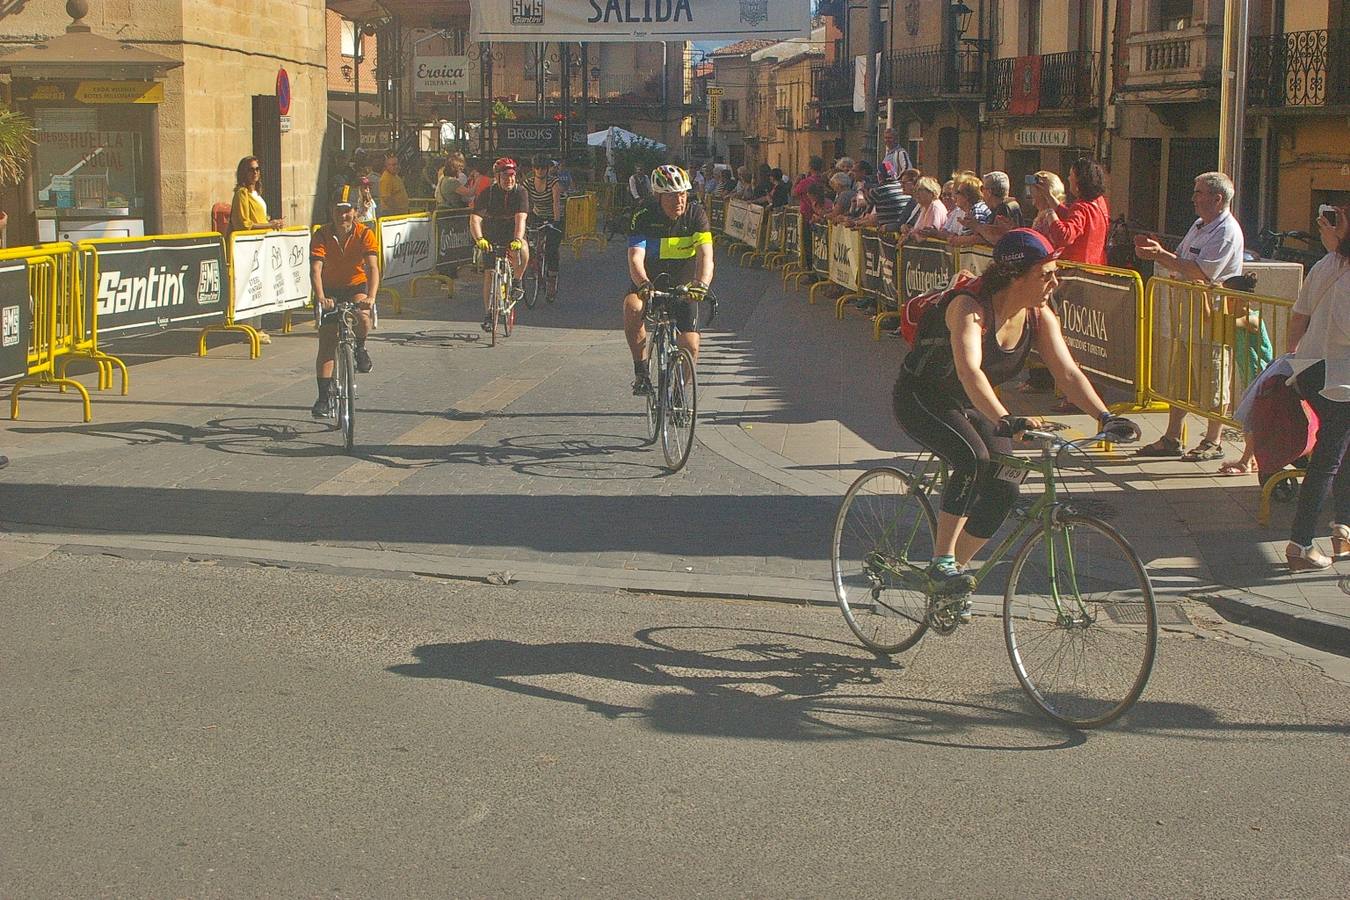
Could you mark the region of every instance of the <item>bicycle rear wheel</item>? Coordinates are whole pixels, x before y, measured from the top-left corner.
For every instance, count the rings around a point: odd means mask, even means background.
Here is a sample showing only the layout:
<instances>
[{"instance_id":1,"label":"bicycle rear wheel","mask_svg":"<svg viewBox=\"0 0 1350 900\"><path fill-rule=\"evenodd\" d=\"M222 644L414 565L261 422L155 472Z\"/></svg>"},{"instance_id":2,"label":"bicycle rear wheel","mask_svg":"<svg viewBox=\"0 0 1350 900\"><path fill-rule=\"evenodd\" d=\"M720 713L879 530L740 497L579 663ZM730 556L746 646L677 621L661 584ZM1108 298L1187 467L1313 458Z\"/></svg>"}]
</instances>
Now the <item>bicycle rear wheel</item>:
<instances>
[{"instance_id":1,"label":"bicycle rear wheel","mask_svg":"<svg viewBox=\"0 0 1350 900\"><path fill-rule=\"evenodd\" d=\"M351 453L354 445L354 404L355 362L352 346L344 343L339 345L337 360L337 378L335 378L338 425L343 437L344 449L347 453Z\"/></svg>"},{"instance_id":2,"label":"bicycle rear wheel","mask_svg":"<svg viewBox=\"0 0 1350 900\"><path fill-rule=\"evenodd\" d=\"M926 492L913 490L913 478L893 468L877 468L864 473L849 487L836 518L831 546L831 562L835 595L848 626L865 646L879 653L892 654L912 647L928 629L926 579L923 571L933 556L934 514Z\"/></svg>"},{"instance_id":3,"label":"bicycle rear wheel","mask_svg":"<svg viewBox=\"0 0 1350 900\"><path fill-rule=\"evenodd\" d=\"M666 462L671 472L678 472L686 463L690 454L694 438L697 408L697 384L693 357L687 349L680 348L668 359L662 392L661 401L664 406L660 430Z\"/></svg>"},{"instance_id":4,"label":"bicycle rear wheel","mask_svg":"<svg viewBox=\"0 0 1350 900\"><path fill-rule=\"evenodd\" d=\"M1004 634L1012 665L1023 690L1040 709L1056 721L1079 729L1109 724L1128 710L1140 696L1149 678L1156 653L1157 620L1153 589L1142 562L1126 540L1109 525L1090 516L1062 513L1052 528L1042 529L1025 540L1014 557L1004 601Z\"/></svg>"}]
</instances>

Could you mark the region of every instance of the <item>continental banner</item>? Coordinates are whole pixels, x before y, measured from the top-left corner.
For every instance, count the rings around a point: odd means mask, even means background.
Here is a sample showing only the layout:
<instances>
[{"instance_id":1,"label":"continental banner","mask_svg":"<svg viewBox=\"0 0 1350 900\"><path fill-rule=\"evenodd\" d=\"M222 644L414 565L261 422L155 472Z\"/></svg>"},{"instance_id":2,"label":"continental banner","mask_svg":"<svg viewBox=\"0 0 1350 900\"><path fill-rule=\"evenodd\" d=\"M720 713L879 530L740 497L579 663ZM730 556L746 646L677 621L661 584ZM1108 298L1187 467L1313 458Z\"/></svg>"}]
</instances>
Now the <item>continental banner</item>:
<instances>
[{"instance_id":1,"label":"continental banner","mask_svg":"<svg viewBox=\"0 0 1350 900\"><path fill-rule=\"evenodd\" d=\"M712 41L733 42L752 38L780 40L810 37L810 5L804 0L495 0L470 4L471 38L477 42L549 42Z\"/></svg>"},{"instance_id":2,"label":"continental banner","mask_svg":"<svg viewBox=\"0 0 1350 900\"><path fill-rule=\"evenodd\" d=\"M728 201L714 198L709 198L707 206L711 228L714 233L725 233Z\"/></svg>"},{"instance_id":3,"label":"continental banner","mask_svg":"<svg viewBox=\"0 0 1350 900\"><path fill-rule=\"evenodd\" d=\"M897 261L899 251L898 236L894 233L885 233L880 236L879 273L880 286L877 293L885 308L896 309L898 305Z\"/></svg>"},{"instance_id":4,"label":"continental banner","mask_svg":"<svg viewBox=\"0 0 1350 900\"><path fill-rule=\"evenodd\" d=\"M862 232L841 226L829 228L829 279L834 283L851 291L861 290L862 256Z\"/></svg>"},{"instance_id":5,"label":"continental banner","mask_svg":"<svg viewBox=\"0 0 1350 900\"><path fill-rule=\"evenodd\" d=\"M29 340L32 328L31 298L29 288L28 264L26 260L11 260L0 264L0 381L27 375Z\"/></svg>"},{"instance_id":6,"label":"continental banner","mask_svg":"<svg viewBox=\"0 0 1350 900\"><path fill-rule=\"evenodd\" d=\"M86 305L95 307L97 334L101 337L144 334L183 324L202 326L225 322L228 303L225 242L221 234L96 240L79 243Z\"/></svg>"},{"instance_id":7,"label":"continental banner","mask_svg":"<svg viewBox=\"0 0 1350 900\"><path fill-rule=\"evenodd\" d=\"M802 238L802 218L799 208L789 208L784 211L783 228L783 251L791 256L792 260L799 263L804 262Z\"/></svg>"},{"instance_id":8,"label":"continental banner","mask_svg":"<svg viewBox=\"0 0 1350 900\"><path fill-rule=\"evenodd\" d=\"M900 250L900 268L899 299L904 302L918 295L947 284L954 273L952 256L945 244L937 243L921 243L913 245L906 244Z\"/></svg>"},{"instance_id":9,"label":"continental banner","mask_svg":"<svg viewBox=\"0 0 1350 900\"><path fill-rule=\"evenodd\" d=\"M828 277L830 270L830 228L828 224L822 223L814 223L811 227L812 269L817 274Z\"/></svg>"},{"instance_id":10,"label":"continental banner","mask_svg":"<svg viewBox=\"0 0 1350 900\"><path fill-rule=\"evenodd\" d=\"M474 247L468 224L469 210L441 210L436 213L434 219L434 231L436 238L435 270L440 274L453 277L460 266L467 265L472 261Z\"/></svg>"},{"instance_id":11,"label":"continental banner","mask_svg":"<svg viewBox=\"0 0 1350 900\"><path fill-rule=\"evenodd\" d=\"M1063 263L1059 269L1059 285L1056 291L1056 304L1066 344L1081 368L1121 383L1133 385L1137 375L1137 315L1135 285L1132 278L1075 270Z\"/></svg>"},{"instance_id":12,"label":"continental banner","mask_svg":"<svg viewBox=\"0 0 1350 900\"><path fill-rule=\"evenodd\" d=\"M233 300L232 315L237 320L298 308L307 304L310 296L309 253L311 235L307 228L279 231L244 231L232 233L229 239Z\"/></svg>"},{"instance_id":13,"label":"continental banner","mask_svg":"<svg viewBox=\"0 0 1350 900\"><path fill-rule=\"evenodd\" d=\"M861 232L861 250L862 267L860 279L860 289L869 296L875 298L879 297L881 290L881 240L879 234L873 231Z\"/></svg>"},{"instance_id":14,"label":"continental banner","mask_svg":"<svg viewBox=\"0 0 1350 900\"><path fill-rule=\"evenodd\" d=\"M378 219L381 253L381 280L391 283L416 276L431 273L435 265L432 242L432 226L430 214L421 213Z\"/></svg>"}]
</instances>

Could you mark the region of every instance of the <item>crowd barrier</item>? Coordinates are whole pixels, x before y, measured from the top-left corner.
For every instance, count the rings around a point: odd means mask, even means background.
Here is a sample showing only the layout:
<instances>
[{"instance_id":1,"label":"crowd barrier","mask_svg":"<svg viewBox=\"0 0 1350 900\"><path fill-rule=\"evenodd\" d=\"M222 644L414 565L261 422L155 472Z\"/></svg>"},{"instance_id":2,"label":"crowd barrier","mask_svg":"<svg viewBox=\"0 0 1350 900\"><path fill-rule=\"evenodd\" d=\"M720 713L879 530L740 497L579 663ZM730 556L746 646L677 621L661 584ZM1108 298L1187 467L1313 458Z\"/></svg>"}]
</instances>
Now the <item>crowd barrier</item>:
<instances>
[{"instance_id":1,"label":"crowd barrier","mask_svg":"<svg viewBox=\"0 0 1350 900\"><path fill-rule=\"evenodd\" d=\"M199 355L206 356L208 335L213 332L241 332L249 339L251 359L262 355L258 331L242 321L275 313L284 313L282 331L287 334L292 328L291 312L310 303L309 248L312 231L302 226L277 230L260 229L233 231L226 241L228 270L229 300L225 323L203 327L199 338Z\"/></svg>"},{"instance_id":2,"label":"crowd barrier","mask_svg":"<svg viewBox=\"0 0 1350 900\"><path fill-rule=\"evenodd\" d=\"M38 248L26 247L0 251L0 381L15 380L11 390L10 419L17 419L20 394L24 387L44 385L76 389L82 400L83 422L92 421L92 406L88 390L80 383L58 373L59 360L73 347L74 333L70 326L71 304L60 278L59 254L72 252L69 244Z\"/></svg>"},{"instance_id":3,"label":"crowd barrier","mask_svg":"<svg viewBox=\"0 0 1350 900\"><path fill-rule=\"evenodd\" d=\"M564 199L564 230L563 241L571 247L576 257L580 258L582 248L588 242L593 242L603 249L606 242L604 237L600 234L598 214L599 208L599 199L595 193L587 193L569 196Z\"/></svg>"},{"instance_id":4,"label":"crowd barrier","mask_svg":"<svg viewBox=\"0 0 1350 900\"><path fill-rule=\"evenodd\" d=\"M403 215L377 218L377 235L380 252L380 295L389 294L395 314L401 314L404 289L416 294L420 284L427 281L445 283L448 290L453 291L453 279L437 271L434 235L433 213L420 212Z\"/></svg>"}]
</instances>

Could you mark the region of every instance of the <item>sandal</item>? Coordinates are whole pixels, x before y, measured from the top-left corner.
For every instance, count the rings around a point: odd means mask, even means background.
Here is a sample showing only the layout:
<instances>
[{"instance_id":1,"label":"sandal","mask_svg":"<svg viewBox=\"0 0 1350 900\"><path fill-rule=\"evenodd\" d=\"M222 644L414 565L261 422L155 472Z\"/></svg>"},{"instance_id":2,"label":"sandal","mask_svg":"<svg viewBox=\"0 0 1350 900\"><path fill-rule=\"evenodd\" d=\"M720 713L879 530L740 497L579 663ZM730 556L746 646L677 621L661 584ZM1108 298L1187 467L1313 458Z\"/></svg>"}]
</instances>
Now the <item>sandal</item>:
<instances>
[{"instance_id":1,"label":"sandal","mask_svg":"<svg viewBox=\"0 0 1350 900\"><path fill-rule=\"evenodd\" d=\"M1181 456L1181 461L1188 462L1196 462L1223 459L1224 452L1219 443L1203 438L1196 446Z\"/></svg>"},{"instance_id":2,"label":"sandal","mask_svg":"<svg viewBox=\"0 0 1350 900\"><path fill-rule=\"evenodd\" d=\"M1217 474L1225 476L1238 476L1256 473L1256 468L1253 460L1245 464L1239 461L1231 461L1223 463L1219 468Z\"/></svg>"},{"instance_id":3,"label":"sandal","mask_svg":"<svg viewBox=\"0 0 1350 900\"><path fill-rule=\"evenodd\" d=\"M1140 448L1135 452L1134 457L1182 457L1182 448L1178 440L1164 436L1155 441Z\"/></svg>"}]
</instances>

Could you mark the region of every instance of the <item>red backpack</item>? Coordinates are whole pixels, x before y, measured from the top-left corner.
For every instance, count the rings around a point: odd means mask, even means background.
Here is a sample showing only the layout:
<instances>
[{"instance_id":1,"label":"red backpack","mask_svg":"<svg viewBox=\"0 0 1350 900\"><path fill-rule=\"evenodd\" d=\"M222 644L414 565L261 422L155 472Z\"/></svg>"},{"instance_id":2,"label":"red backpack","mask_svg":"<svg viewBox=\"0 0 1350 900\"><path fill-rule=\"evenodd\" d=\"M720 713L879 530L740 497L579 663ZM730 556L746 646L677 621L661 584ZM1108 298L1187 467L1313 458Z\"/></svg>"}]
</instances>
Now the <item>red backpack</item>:
<instances>
[{"instance_id":1,"label":"red backpack","mask_svg":"<svg viewBox=\"0 0 1350 900\"><path fill-rule=\"evenodd\" d=\"M978 278L971 272L963 270L956 273L945 286L928 291L910 298L901 305L899 330L902 337L913 349L925 315L931 310L941 305L944 300L963 289L967 293L978 293Z\"/></svg>"}]
</instances>

